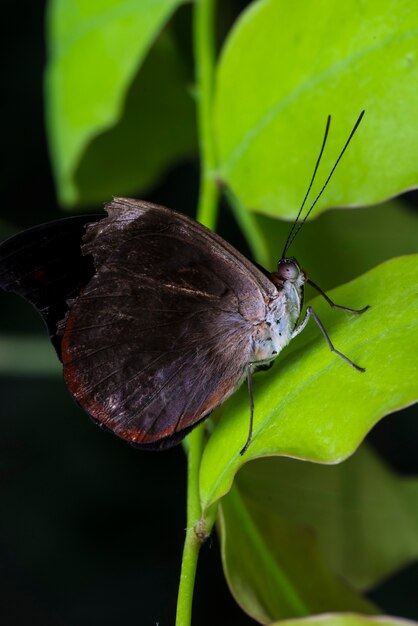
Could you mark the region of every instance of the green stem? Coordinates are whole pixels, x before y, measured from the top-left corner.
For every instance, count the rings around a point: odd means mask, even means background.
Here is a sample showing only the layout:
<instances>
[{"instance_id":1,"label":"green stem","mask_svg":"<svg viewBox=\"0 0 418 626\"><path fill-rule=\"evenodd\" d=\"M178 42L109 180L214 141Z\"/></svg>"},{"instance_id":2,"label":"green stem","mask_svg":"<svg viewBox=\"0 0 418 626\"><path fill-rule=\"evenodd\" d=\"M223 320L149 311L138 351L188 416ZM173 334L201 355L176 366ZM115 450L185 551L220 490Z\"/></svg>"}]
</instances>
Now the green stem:
<instances>
[{"instance_id":1,"label":"green stem","mask_svg":"<svg viewBox=\"0 0 418 626\"><path fill-rule=\"evenodd\" d=\"M253 256L258 263L267 268L270 263L270 254L262 231L258 224L255 215L250 211L244 208L230 188L225 187L224 192L230 206L234 214L236 220L247 241Z\"/></svg>"},{"instance_id":2,"label":"green stem","mask_svg":"<svg viewBox=\"0 0 418 626\"><path fill-rule=\"evenodd\" d=\"M215 60L214 25L216 0L195 0L193 29L196 76L197 110L198 134L201 159L201 176L197 220L212 229L216 228L219 194L214 174L216 167L216 157L212 126L212 104ZM200 425L188 436L186 448L188 463L187 508L187 528L183 553L176 616L176 626L190 626L191 622L193 593L198 557L201 544L209 534L215 518L212 510L209 522L203 517L200 500L199 479L200 464L204 446L204 425Z\"/></svg>"},{"instance_id":3,"label":"green stem","mask_svg":"<svg viewBox=\"0 0 418 626\"><path fill-rule=\"evenodd\" d=\"M202 424L195 429L188 437L187 455L188 463L187 508L187 527L183 553L179 589L178 594L176 618L176 626L190 626L191 622L193 595L194 586L197 564L200 547L210 534L216 518L216 506L210 508L206 516L202 515L200 499L199 478L201 459L204 447L204 425Z\"/></svg>"},{"instance_id":4,"label":"green stem","mask_svg":"<svg viewBox=\"0 0 418 626\"><path fill-rule=\"evenodd\" d=\"M204 440L204 426L200 425L188 436L188 448L187 452L188 466L187 505L187 528L183 554L177 605L176 626L189 626L191 622L192 605L194 584L199 550L203 539L197 531L196 525L201 518L201 510L199 490L199 472Z\"/></svg>"},{"instance_id":5,"label":"green stem","mask_svg":"<svg viewBox=\"0 0 418 626\"><path fill-rule=\"evenodd\" d=\"M187 529L185 543L184 543L182 563L180 581L177 604L176 619L175 626L190 626L191 622L193 593L194 587L197 563L200 547L200 542L193 527Z\"/></svg>"},{"instance_id":6,"label":"green stem","mask_svg":"<svg viewBox=\"0 0 418 626\"><path fill-rule=\"evenodd\" d=\"M219 192L216 182L215 174L216 170L216 156L215 145L212 127L212 109L215 63L215 46L214 35L215 9L216 5L215 0L195 0L193 29L194 33L194 49L196 73L197 113L198 132L201 161L201 175L199 201L196 219L215 231L217 218Z\"/></svg>"}]
</instances>

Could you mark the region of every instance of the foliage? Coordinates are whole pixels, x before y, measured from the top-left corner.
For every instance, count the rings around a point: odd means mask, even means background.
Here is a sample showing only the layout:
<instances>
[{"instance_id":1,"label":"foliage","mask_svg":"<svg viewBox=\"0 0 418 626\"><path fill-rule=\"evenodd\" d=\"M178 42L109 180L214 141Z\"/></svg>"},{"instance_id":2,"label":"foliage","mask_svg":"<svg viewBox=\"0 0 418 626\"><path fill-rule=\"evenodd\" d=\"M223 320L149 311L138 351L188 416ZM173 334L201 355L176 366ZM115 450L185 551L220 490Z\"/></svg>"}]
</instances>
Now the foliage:
<instances>
[{"instance_id":1,"label":"foliage","mask_svg":"<svg viewBox=\"0 0 418 626\"><path fill-rule=\"evenodd\" d=\"M202 197L207 223L217 221L217 182L222 182L241 226L257 259L278 259L289 225L271 218L294 218L312 172L328 112L333 116L330 137L312 196L319 190L362 108L366 116L350 148L316 209L374 204L417 185L415 162L417 94L416 32L418 8L411 0L358 3L350 0L337 8L331 0L298 3L264 0L251 3L227 34L216 63L214 59L214 2L198 0L188 8L193 14L196 90L190 89L190 58L180 43L172 15L181 3L177 0L142 1L114 0L74 3L69 0L50 0L48 26L49 58L46 76L47 116L50 146L59 196L65 205L78 206L148 189L174 163L195 151L198 142L202 158ZM331 294L335 300L352 307L372 306L360 319L331 309L318 298L313 303L337 347L367 368L363 375L330 353L313 323L290 345L271 372L254 380L256 409L254 438L244 458L238 454L245 440L249 405L244 390L236 394L211 420L213 431L206 446L202 427L191 433L186 446L189 462L189 514L177 624L188 624L199 541L194 529L209 533L218 512L225 572L232 591L243 608L262 623L332 611L370 612L376 610L355 591L370 586L417 555L416 482L403 483L365 450L335 468L282 459L263 459L245 465L232 488L236 471L252 459L279 455L323 463L337 463L352 455L372 426L383 416L416 401L416 349L418 334L416 299L417 256L404 256L365 270L395 255L413 253L416 218L395 204L356 211L333 211L306 225L298 243L315 281L327 288L351 280ZM315 618L325 624L358 625L377 622L369 617L338 614ZM403 529L386 545L394 524ZM372 557L358 561L359 545Z\"/></svg>"},{"instance_id":2,"label":"foliage","mask_svg":"<svg viewBox=\"0 0 418 626\"><path fill-rule=\"evenodd\" d=\"M416 531L418 520L418 480L397 477L364 445L347 462L331 466L301 462L279 457L260 460L248 464L239 472L235 485L221 503L219 524L222 540L222 556L228 583L237 600L249 614L262 623L269 623L277 617L303 615L340 610L373 611L373 607L354 594L353 589L369 589L406 561L418 557L418 536ZM393 541L393 528L398 534L397 541Z\"/></svg>"},{"instance_id":3,"label":"foliage","mask_svg":"<svg viewBox=\"0 0 418 626\"><path fill-rule=\"evenodd\" d=\"M123 188L127 191L132 189L131 174L140 176L136 183L148 184L169 161L188 151L193 133L193 124L181 124L181 116L193 115L184 92L185 76L175 50L170 49L170 41L161 42L145 63L146 56L162 28L181 0L143 0L139 3L128 0L97 0L75 3L70 0L50 1L48 14L49 60L46 75L47 113L52 160L62 201L67 204L101 200L109 194L109 188ZM158 134L162 123L170 124L172 132L156 153L153 132ZM172 103L172 119L166 118L170 112L150 104L150 91L155 89L154 94L163 103ZM135 74L144 63L141 85L135 83ZM123 116L116 133L106 136L106 131L118 124ZM130 106L124 106L128 90L130 90ZM93 140L104 133L97 147ZM186 137L182 142L181 131L185 127ZM173 144L180 135L180 142L176 149ZM153 154L148 161L144 160L144 154ZM138 97L137 90L143 90L143 97ZM150 85L150 73L154 77ZM85 184L86 177L91 185Z\"/></svg>"},{"instance_id":4,"label":"foliage","mask_svg":"<svg viewBox=\"0 0 418 626\"><path fill-rule=\"evenodd\" d=\"M418 106L417 81L418 77L417 52L415 42L418 23L418 8L409 0L374 0L360 5L353 0L347 1L337 9L332 0L317 2L281 2L265 0L253 3L237 22L225 43L219 65L214 117L221 177L228 182L243 203L250 208L273 216L292 218L304 192L299 181L309 181L328 112L333 116L331 137L319 172L318 187L326 177L360 110L366 109L364 124L344 158L344 162L315 210L331 206L359 206L380 201L416 185L416 170L414 163L418 140L416 133L411 133L412 118Z\"/></svg>"}]
</instances>

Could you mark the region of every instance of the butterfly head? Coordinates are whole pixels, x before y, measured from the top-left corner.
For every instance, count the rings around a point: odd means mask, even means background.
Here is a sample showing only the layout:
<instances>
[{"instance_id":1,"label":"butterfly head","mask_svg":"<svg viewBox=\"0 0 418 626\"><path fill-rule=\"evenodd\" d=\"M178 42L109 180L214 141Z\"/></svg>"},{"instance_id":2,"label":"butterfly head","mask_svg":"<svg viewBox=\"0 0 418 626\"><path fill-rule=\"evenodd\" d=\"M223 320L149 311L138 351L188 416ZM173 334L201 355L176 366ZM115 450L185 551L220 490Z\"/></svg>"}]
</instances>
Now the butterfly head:
<instances>
[{"instance_id":1,"label":"butterfly head","mask_svg":"<svg viewBox=\"0 0 418 626\"><path fill-rule=\"evenodd\" d=\"M278 263L277 273L275 274L282 284L289 282L293 284L298 287L303 285L307 280L307 275L300 267L297 261L294 257L288 257L286 258L282 258Z\"/></svg>"}]
</instances>

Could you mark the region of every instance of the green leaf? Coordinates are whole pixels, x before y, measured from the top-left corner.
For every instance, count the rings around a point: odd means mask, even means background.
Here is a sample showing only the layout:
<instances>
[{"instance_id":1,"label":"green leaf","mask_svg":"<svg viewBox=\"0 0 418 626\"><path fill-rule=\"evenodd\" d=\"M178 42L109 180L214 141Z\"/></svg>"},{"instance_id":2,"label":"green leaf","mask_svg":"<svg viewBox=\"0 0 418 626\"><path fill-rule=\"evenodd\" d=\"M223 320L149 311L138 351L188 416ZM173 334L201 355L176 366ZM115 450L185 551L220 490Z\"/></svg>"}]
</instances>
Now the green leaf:
<instances>
[{"instance_id":1,"label":"green leaf","mask_svg":"<svg viewBox=\"0 0 418 626\"><path fill-rule=\"evenodd\" d=\"M331 309L322 298L316 298L312 304L337 348L368 370L364 373L358 372L329 350L317 326L311 321L303 332L291 342L270 372L254 376L255 417L253 438L249 448L242 457L240 451L246 439L248 427L249 405L247 392L243 389L232 397L221 409L221 418L207 444L202 460L200 480L202 507L206 509L230 489L236 471L246 462L257 457L282 455L324 463L337 463L352 454L372 426L384 416L417 400L416 369L416 347L418 339L418 254L393 259L329 294L335 302L359 308L367 304L372 307L359 317Z\"/></svg>"},{"instance_id":2,"label":"green leaf","mask_svg":"<svg viewBox=\"0 0 418 626\"><path fill-rule=\"evenodd\" d=\"M266 625L274 620L301 616L328 611L348 611L376 612L373 606L336 578L324 564L315 544L314 537L309 529L291 523L262 499L248 499L241 494L238 488L234 487L222 500L219 509L223 567L230 589L239 605L255 619Z\"/></svg>"},{"instance_id":3,"label":"green leaf","mask_svg":"<svg viewBox=\"0 0 418 626\"><path fill-rule=\"evenodd\" d=\"M252 4L241 16L227 40L218 70L214 120L217 139L220 177L229 184L242 203L252 210L293 219L300 205L311 176L322 141L327 114L333 114L328 142L313 191L319 191L346 140L361 110L366 109L366 115L315 212L330 206L364 205L378 202L418 184L415 159L418 149L418 134L410 130L416 127L418 69L417 54L418 5L407 0L372 0L360 5L354 0L349 0L336 6L332 0L318 2L289 2L273 0L262 0Z\"/></svg>"},{"instance_id":4,"label":"green leaf","mask_svg":"<svg viewBox=\"0 0 418 626\"><path fill-rule=\"evenodd\" d=\"M116 123L120 119L126 92L157 35L182 0L144 0L140 2L129 0L91 0L87 2L74 2L70 0L50 0L48 19L49 58L46 77L47 120L51 153L60 195L64 204L74 204L79 197L73 178L75 170L85 148L93 138ZM108 170L102 176L108 176Z\"/></svg>"},{"instance_id":5,"label":"green leaf","mask_svg":"<svg viewBox=\"0 0 418 626\"><path fill-rule=\"evenodd\" d=\"M60 375L61 371L61 367L52 347L45 337L25 336L9 336L0 335L0 373L8 375L17 375L21 376L30 375L43 376Z\"/></svg>"},{"instance_id":6,"label":"green leaf","mask_svg":"<svg viewBox=\"0 0 418 626\"><path fill-rule=\"evenodd\" d=\"M236 476L236 484L244 501L262 507L264 518L282 516L288 525L309 530L316 540L320 554L332 572L359 590L364 590L376 585L393 572L418 557L418 480L399 476L393 472L369 449L364 444L355 454L343 463L331 466L301 462L284 458L261 459L248 464ZM289 544L285 550L293 551ZM267 541L273 541L272 535Z\"/></svg>"},{"instance_id":7,"label":"green leaf","mask_svg":"<svg viewBox=\"0 0 418 626\"><path fill-rule=\"evenodd\" d=\"M272 626L415 626L417 622L394 617L378 616L380 617L371 617L355 614L326 614L328 615L315 616L308 618L293 620L285 620L269 625Z\"/></svg>"},{"instance_id":8,"label":"green leaf","mask_svg":"<svg viewBox=\"0 0 418 626\"><path fill-rule=\"evenodd\" d=\"M306 223L291 248L290 253L296 257L311 278L325 290L334 287L358 276L385 260L401 255L414 253L417 249L418 214L399 202L393 201L383 204L350 211L331 210ZM267 267L275 270L290 229L289 223L282 220L273 219L266 216L257 215L255 219L266 243L270 258Z\"/></svg>"},{"instance_id":9,"label":"green leaf","mask_svg":"<svg viewBox=\"0 0 418 626\"><path fill-rule=\"evenodd\" d=\"M187 86L188 77L182 60L172 38L168 33L158 39L129 90L123 114L116 126L96 137L87 147L74 174L79 204L92 204L106 200L115 195L128 195L153 185L166 169L180 158L184 158L196 151L195 105Z\"/></svg>"}]
</instances>

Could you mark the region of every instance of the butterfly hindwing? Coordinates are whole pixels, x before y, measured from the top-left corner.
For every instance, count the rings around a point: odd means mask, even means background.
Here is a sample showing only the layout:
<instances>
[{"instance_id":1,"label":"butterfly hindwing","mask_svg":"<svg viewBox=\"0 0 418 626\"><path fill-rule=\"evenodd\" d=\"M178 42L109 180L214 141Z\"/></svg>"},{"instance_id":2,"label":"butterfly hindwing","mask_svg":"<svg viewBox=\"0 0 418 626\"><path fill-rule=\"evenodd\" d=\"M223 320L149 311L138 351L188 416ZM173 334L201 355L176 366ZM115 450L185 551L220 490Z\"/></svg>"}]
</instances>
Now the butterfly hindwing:
<instances>
[{"instance_id":1,"label":"butterfly hindwing","mask_svg":"<svg viewBox=\"0 0 418 626\"><path fill-rule=\"evenodd\" d=\"M98 421L121 437L139 445L164 446L176 441L236 389L244 375L250 358L252 324L266 313L264 300L256 279L239 271L242 257L235 250L233 259L228 247L221 249L216 236L191 220L164 208L135 201L117 200L108 208L109 217L88 228L83 252L93 255L96 271L95 275L74 303L64 325L62 358L66 383L78 402Z\"/></svg>"}]
</instances>

